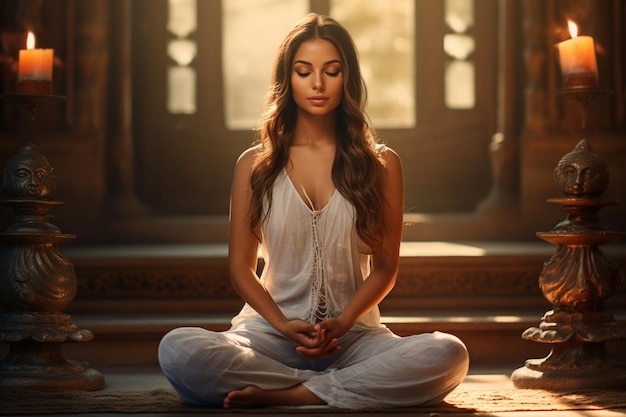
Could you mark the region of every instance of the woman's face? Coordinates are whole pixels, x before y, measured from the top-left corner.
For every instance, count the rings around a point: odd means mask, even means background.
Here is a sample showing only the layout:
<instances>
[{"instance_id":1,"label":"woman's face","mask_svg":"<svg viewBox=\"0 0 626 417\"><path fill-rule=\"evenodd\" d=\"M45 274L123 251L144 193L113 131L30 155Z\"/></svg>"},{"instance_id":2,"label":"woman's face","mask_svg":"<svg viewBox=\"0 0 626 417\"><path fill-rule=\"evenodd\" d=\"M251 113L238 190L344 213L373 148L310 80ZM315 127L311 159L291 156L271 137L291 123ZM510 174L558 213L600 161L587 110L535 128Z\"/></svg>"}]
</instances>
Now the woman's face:
<instances>
[{"instance_id":1,"label":"woman's face","mask_svg":"<svg viewBox=\"0 0 626 417\"><path fill-rule=\"evenodd\" d=\"M303 42L295 53L291 73L291 84L293 98L300 112L305 112L311 115L320 116L327 115L333 112L341 102L343 95L343 67L339 53L332 42L317 38Z\"/></svg>"}]
</instances>

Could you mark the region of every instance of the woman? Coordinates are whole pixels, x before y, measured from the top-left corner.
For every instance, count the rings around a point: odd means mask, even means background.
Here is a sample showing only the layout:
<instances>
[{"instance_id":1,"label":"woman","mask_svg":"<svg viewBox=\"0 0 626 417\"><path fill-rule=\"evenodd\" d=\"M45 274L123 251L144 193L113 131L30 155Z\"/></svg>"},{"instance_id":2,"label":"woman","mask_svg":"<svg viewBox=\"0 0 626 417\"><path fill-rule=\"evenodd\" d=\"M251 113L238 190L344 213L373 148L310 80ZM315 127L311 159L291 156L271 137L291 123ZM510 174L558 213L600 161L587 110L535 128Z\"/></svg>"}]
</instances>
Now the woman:
<instances>
[{"instance_id":1,"label":"woman","mask_svg":"<svg viewBox=\"0 0 626 417\"><path fill-rule=\"evenodd\" d=\"M438 332L399 338L380 323L378 304L394 286L398 270L403 208L403 180L400 157L389 148L378 144L364 113L366 95L353 42L345 29L330 17L310 14L292 29L277 52L265 116L258 132L259 143L242 154L237 162L232 185L230 223L229 264L232 284L246 303L226 332L212 332L197 328L179 328L167 334L160 344L159 359L164 373L184 400L198 405L233 407L325 405L344 408L387 407L437 404L465 378L469 361L465 346L456 337ZM256 275L259 244L265 263L260 279Z\"/></svg>"}]
</instances>

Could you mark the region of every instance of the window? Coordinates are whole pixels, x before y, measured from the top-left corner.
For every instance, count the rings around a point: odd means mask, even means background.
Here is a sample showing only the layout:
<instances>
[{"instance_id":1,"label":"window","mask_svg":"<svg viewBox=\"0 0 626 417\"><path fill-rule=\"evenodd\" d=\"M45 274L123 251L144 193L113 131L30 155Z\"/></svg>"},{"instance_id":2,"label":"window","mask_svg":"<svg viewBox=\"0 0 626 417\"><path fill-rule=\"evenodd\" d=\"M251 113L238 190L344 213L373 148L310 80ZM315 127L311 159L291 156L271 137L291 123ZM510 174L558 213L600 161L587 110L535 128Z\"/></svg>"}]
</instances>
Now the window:
<instances>
[{"instance_id":1,"label":"window","mask_svg":"<svg viewBox=\"0 0 626 417\"><path fill-rule=\"evenodd\" d=\"M168 40L167 53L173 64L167 67L167 107L170 113L189 114L196 112L196 72L192 65L197 52L196 42L189 37L197 29L197 7L196 0L168 0L168 13L167 30L175 38Z\"/></svg>"},{"instance_id":2,"label":"window","mask_svg":"<svg viewBox=\"0 0 626 417\"><path fill-rule=\"evenodd\" d=\"M475 40L468 32L474 23L474 13L473 0L446 0L444 13L446 26L453 32L444 35L444 50L451 59L445 63L445 103L449 109L469 109L475 107L475 66L469 58L475 49Z\"/></svg>"},{"instance_id":3,"label":"window","mask_svg":"<svg viewBox=\"0 0 626 417\"><path fill-rule=\"evenodd\" d=\"M351 33L359 52L362 70L370 99L368 113L378 128L405 128L415 126L415 33L414 29L415 13L414 1L408 0L372 0L365 2L358 0L329 0L329 14L339 20ZM229 129L247 129L254 127L263 108L266 90L269 83L272 59L280 41L295 21L308 12L309 4L307 0L296 0L286 3L269 0L230 0L222 2L223 30L223 58L225 123ZM173 63L167 70L167 106L170 113L188 114L196 112L196 72L192 65L197 52L196 42L188 37L197 29L197 0L168 0L168 13L167 30L175 38L168 41L167 52ZM444 35L443 46L449 58L445 63L444 93L446 106L451 109L467 109L475 106L475 66L469 58L475 49L475 42L469 31L474 23L473 0L445 0L444 21L451 32Z\"/></svg>"}]
</instances>

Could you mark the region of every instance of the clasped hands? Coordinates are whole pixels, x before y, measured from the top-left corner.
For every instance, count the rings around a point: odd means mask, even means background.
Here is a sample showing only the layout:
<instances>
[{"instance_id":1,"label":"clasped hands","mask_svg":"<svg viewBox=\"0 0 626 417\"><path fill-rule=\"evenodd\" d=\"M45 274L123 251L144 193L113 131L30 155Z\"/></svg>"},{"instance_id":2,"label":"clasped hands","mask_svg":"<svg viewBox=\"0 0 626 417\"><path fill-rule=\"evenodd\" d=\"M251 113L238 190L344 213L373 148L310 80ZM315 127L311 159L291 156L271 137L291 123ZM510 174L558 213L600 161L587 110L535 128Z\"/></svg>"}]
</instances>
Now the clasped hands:
<instances>
[{"instance_id":1,"label":"clasped hands","mask_svg":"<svg viewBox=\"0 0 626 417\"><path fill-rule=\"evenodd\" d=\"M287 322L284 334L290 339L295 341L298 345L296 349L300 354L310 359L318 360L327 358L341 349L339 342L339 338L347 331L338 318L330 318L319 323L313 324L298 320L292 320Z\"/></svg>"}]
</instances>

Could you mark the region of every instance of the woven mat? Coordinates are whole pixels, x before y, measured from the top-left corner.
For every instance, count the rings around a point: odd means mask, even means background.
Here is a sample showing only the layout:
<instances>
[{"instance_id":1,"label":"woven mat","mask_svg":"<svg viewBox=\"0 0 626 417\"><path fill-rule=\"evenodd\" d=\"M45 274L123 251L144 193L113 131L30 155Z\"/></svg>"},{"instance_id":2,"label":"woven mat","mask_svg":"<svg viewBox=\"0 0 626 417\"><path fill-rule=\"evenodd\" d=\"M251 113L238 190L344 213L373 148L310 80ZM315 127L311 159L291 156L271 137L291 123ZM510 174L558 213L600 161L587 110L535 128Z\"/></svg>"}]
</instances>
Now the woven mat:
<instances>
[{"instance_id":1,"label":"woven mat","mask_svg":"<svg viewBox=\"0 0 626 417\"><path fill-rule=\"evenodd\" d=\"M252 414L319 413L370 413L374 414L387 413L440 413L528 411L575 410L590 410L614 408L626 408L626 391L595 390L573 393L555 393L539 390L510 389L494 390L457 389L448 396L445 402L436 407L385 409L352 410L323 408L269 408L250 410L234 410L212 409L194 407L184 404L172 389L157 389L149 391L109 391L105 390L89 392L79 391L42 391L25 389L3 388L0 391L0 415L54 414L111 413L248 413Z\"/></svg>"}]
</instances>

